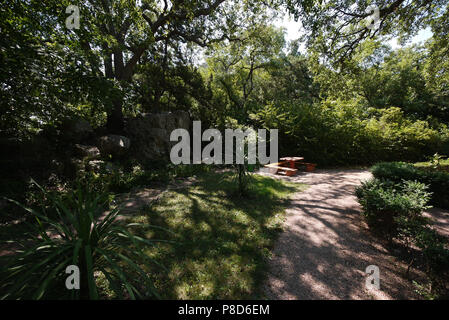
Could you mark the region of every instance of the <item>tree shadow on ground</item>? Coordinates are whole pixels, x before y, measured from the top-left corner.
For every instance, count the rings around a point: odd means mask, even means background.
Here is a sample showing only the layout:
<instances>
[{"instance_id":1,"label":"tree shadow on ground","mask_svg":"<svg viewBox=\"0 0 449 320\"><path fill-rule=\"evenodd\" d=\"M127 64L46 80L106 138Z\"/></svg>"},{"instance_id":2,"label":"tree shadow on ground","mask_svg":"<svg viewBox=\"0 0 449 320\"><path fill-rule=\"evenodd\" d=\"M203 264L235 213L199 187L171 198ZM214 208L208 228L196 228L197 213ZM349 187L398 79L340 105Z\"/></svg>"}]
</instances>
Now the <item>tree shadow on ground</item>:
<instances>
[{"instance_id":1,"label":"tree shadow on ground","mask_svg":"<svg viewBox=\"0 0 449 320\"><path fill-rule=\"evenodd\" d=\"M370 177L368 172L360 170L324 170L292 177L288 180L306 183L311 186L303 193L297 194L288 210L286 230L282 234L276 245L273 258L270 263L270 274L266 285L265 292L268 298L279 299L403 299L419 298L415 292L410 280L404 278L408 263L393 256L384 244L371 235L360 214L360 208L354 196L354 188L365 178ZM364 270L371 265L376 265L380 268L381 291L368 291L365 286L367 275ZM410 275L410 279L423 279L423 273L414 269Z\"/></svg>"},{"instance_id":2,"label":"tree shadow on ground","mask_svg":"<svg viewBox=\"0 0 449 320\"><path fill-rule=\"evenodd\" d=\"M257 297L259 288L264 278L266 267L266 260L275 239L281 229L282 219L286 204L284 200L287 195L300 190L300 185L287 184L281 181L265 177L256 177L251 187L250 197L237 197L234 192L236 187L228 173L222 174L209 174L199 177L194 187L170 191L158 202L137 218L169 230L174 234L168 234L163 231L142 229L138 231L148 237L175 240L176 244L163 244L156 248L147 250L149 254L163 264L167 270L163 271L151 268L155 273L155 283L165 299L240 299Z\"/></svg>"}]
</instances>

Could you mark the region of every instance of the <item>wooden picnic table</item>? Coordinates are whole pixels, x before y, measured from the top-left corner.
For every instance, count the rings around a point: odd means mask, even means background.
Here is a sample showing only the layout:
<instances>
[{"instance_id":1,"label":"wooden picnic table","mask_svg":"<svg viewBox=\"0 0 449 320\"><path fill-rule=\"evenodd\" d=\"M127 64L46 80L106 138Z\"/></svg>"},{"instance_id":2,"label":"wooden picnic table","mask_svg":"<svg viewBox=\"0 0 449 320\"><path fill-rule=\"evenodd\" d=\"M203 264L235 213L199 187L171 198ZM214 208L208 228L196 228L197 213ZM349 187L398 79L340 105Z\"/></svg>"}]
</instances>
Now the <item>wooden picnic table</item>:
<instances>
[{"instance_id":1,"label":"wooden picnic table","mask_svg":"<svg viewBox=\"0 0 449 320\"><path fill-rule=\"evenodd\" d=\"M304 160L304 157L284 157L279 159L282 161L287 161L289 163L290 167L290 168L295 169L296 167L296 163Z\"/></svg>"}]
</instances>

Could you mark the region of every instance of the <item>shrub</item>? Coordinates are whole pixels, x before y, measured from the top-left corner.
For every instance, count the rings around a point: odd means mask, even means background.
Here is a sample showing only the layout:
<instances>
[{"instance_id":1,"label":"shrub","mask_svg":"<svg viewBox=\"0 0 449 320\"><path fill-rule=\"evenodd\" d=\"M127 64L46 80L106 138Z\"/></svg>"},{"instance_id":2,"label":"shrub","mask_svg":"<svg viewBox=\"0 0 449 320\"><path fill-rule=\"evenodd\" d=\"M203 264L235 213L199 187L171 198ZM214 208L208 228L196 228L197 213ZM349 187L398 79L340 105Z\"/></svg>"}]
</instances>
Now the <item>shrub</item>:
<instances>
[{"instance_id":1,"label":"shrub","mask_svg":"<svg viewBox=\"0 0 449 320\"><path fill-rule=\"evenodd\" d=\"M212 167L204 164L192 166L188 165L179 165L165 164L164 166L156 169L145 170L139 165L132 166L126 170L122 170L119 165L113 170L107 170L102 167L99 173L91 172L86 172L77 179L81 181L86 185L88 185L95 191L100 192L121 193L130 192L133 188L149 186L153 184L168 183L175 179L180 179L194 176L204 172L210 171Z\"/></svg>"},{"instance_id":2,"label":"shrub","mask_svg":"<svg viewBox=\"0 0 449 320\"><path fill-rule=\"evenodd\" d=\"M418 247L422 249L429 267L435 274L443 275L444 274L448 275L449 269L449 251L445 247L447 246L448 242L447 238L443 236L438 234L435 230L429 228L425 228L420 231L416 236L416 243Z\"/></svg>"},{"instance_id":3,"label":"shrub","mask_svg":"<svg viewBox=\"0 0 449 320\"><path fill-rule=\"evenodd\" d=\"M428 208L427 203L431 195L427 191L427 186L421 183L413 181L404 181L398 184L388 180L371 179L356 189L356 195L363 209L363 213L369 226L391 239L397 235L398 229L397 218L403 216L409 217L412 219L418 219L423 211Z\"/></svg>"},{"instance_id":4,"label":"shrub","mask_svg":"<svg viewBox=\"0 0 449 320\"><path fill-rule=\"evenodd\" d=\"M366 122L366 129L374 139L375 147L375 155L378 160L389 161L407 160L408 161L418 161L422 159L424 155L436 152L440 150L443 138L438 130L431 128L428 122L420 120L416 121L412 121L406 118L402 110L397 107L390 107L388 108L375 110L370 118Z\"/></svg>"},{"instance_id":5,"label":"shrub","mask_svg":"<svg viewBox=\"0 0 449 320\"><path fill-rule=\"evenodd\" d=\"M414 242L421 251L425 265L425 270L431 285L430 292L434 297L443 298L448 298L448 290L447 285L449 282L449 259L448 240L445 236L440 235L434 230L428 227L421 227L416 229L417 230L414 238Z\"/></svg>"},{"instance_id":6,"label":"shrub","mask_svg":"<svg viewBox=\"0 0 449 320\"><path fill-rule=\"evenodd\" d=\"M47 214L44 208L39 212L29 208L22 207L34 217L35 223L30 225L31 231L26 233L21 246L26 249L18 251L1 273L1 299L31 299L52 298L97 299L99 295L94 274L102 273L118 298L128 297L132 299L153 296L158 296L151 281L150 277L142 267L143 264L156 263L143 252L143 246L154 245L155 240L148 240L130 233L128 229L138 224L129 224L126 228L119 225L117 219L119 213L116 208L106 214L102 214L108 202L108 195L91 192L81 187L65 196L52 196L41 189L45 196L51 199L52 207L57 213ZM80 289L70 291L65 288L64 281L68 276L64 270L71 264L79 267L81 276ZM65 292L70 293L67 297L63 296ZM10 200L20 206L17 202Z\"/></svg>"},{"instance_id":7,"label":"shrub","mask_svg":"<svg viewBox=\"0 0 449 320\"><path fill-rule=\"evenodd\" d=\"M438 207L449 209L449 173L443 172L420 169L415 167L411 164L402 162L382 162L384 163L379 163L373 166L371 170L374 176L379 179L387 179L397 183L401 182L403 180L415 180L423 183L429 186L429 189L432 193L431 204Z\"/></svg>"},{"instance_id":8,"label":"shrub","mask_svg":"<svg viewBox=\"0 0 449 320\"><path fill-rule=\"evenodd\" d=\"M431 288L429 297L441 297L448 293L446 286L449 276L449 260L448 239L440 235L434 230L429 227L430 219L423 217L422 212L428 208L427 204L431 196L425 184L419 182L403 180L398 183L392 180L373 178L356 189L356 194L363 209L363 214L366 218L369 225L375 230L387 236L391 241L393 237L403 241L409 250L413 243L420 251L410 250L412 264L416 259L415 254L421 255L425 266L425 271L430 281ZM376 169L381 173L390 172L394 175L397 171L401 173L394 177L399 180L398 176L412 178L414 167L407 164L400 163L395 166L387 164Z\"/></svg>"}]
</instances>

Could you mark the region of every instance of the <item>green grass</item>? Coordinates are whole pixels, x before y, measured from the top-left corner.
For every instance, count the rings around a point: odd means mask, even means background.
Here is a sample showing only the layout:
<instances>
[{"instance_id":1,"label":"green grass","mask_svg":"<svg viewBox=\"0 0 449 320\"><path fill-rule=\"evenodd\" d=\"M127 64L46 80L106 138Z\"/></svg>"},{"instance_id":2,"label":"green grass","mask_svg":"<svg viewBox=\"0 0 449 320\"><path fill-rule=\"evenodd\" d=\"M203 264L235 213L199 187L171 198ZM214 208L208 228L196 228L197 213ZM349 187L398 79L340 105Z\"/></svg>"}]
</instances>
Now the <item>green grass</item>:
<instances>
[{"instance_id":1,"label":"green grass","mask_svg":"<svg viewBox=\"0 0 449 320\"><path fill-rule=\"evenodd\" d=\"M163 243L147 248L146 253L166 268L164 270L154 264L144 266L153 279L158 292L165 299L236 299L263 298L260 290L274 241L280 232L289 198L293 193L305 190L305 185L254 175L248 197L244 198L237 196L237 185L230 172L216 173L203 170L197 174L197 184L185 188L169 191L156 203L139 213L133 214L127 222L139 222L168 229L173 233L148 227L134 227L136 234L142 235L149 239L161 239L173 241L169 243ZM0 242L9 240L13 243L21 239L28 230L26 222L16 224L8 223L0 225ZM97 274L96 278L102 298L116 298L102 274ZM0 266L7 261L8 256L0 257Z\"/></svg>"},{"instance_id":2,"label":"green grass","mask_svg":"<svg viewBox=\"0 0 449 320\"><path fill-rule=\"evenodd\" d=\"M441 159L437 168L435 168L435 166L431 161L423 162L419 162L414 164L416 167L426 169L437 169L437 170L449 172L449 159Z\"/></svg>"},{"instance_id":3,"label":"green grass","mask_svg":"<svg viewBox=\"0 0 449 320\"><path fill-rule=\"evenodd\" d=\"M263 279L273 243L281 229L288 197L293 193L304 190L306 186L301 184L289 183L261 176L254 176L249 198L241 198L234 195L236 187L229 173L209 173L200 176L197 184L183 189L171 191L165 194L159 202L132 218L133 222L141 222L159 226L171 230L174 234L142 228L136 232L147 237L176 241L173 243L166 243L147 250L147 254L165 266L166 270L154 269L153 275L156 287L163 298L172 299L232 299L261 298L260 285Z\"/></svg>"}]
</instances>

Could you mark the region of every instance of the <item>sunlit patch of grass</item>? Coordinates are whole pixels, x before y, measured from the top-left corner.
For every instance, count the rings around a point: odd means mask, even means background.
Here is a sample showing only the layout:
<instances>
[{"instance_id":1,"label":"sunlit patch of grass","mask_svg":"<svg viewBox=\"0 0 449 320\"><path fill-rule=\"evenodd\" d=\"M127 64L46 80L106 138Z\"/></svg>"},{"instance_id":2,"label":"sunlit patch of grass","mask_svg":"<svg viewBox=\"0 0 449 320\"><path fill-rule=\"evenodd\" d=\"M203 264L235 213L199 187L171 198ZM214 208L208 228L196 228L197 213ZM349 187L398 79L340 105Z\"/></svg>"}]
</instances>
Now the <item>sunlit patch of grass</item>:
<instances>
[{"instance_id":1,"label":"sunlit patch of grass","mask_svg":"<svg viewBox=\"0 0 449 320\"><path fill-rule=\"evenodd\" d=\"M415 163L414 165L419 168L427 169L431 169L449 172L449 159L442 159L438 161L440 162L439 163L437 167L432 161L422 162Z\"/></svg>"},{"instance_id":2,"label":"sunlit patch of grass","mask_svg":"<svg viewBox=\"0 0 449 320\"><path fill-rule=\"evenodd\" d=\"M160 243L157 247L147 248L147 254L164 265L167 270L154 269L153 275L156 287L163 298L174 299L239 299L259 297L259 288L265 274L266 262L275 239L281 229L288 197L295 192L304 190L306 185L291 183L255 175L248 198L235 197L235 186L229 173L209 173L200 176L197 184L184 189L171 191L165 194L162 199L140 215L135 216L133 220L159 226L171 230L174 234L168 234L162 230L152 230L140 229L138 232L147 237L171 240L175 243ZM148 271L153 271L150 265Z\"/></svg>"}]
</instances>

